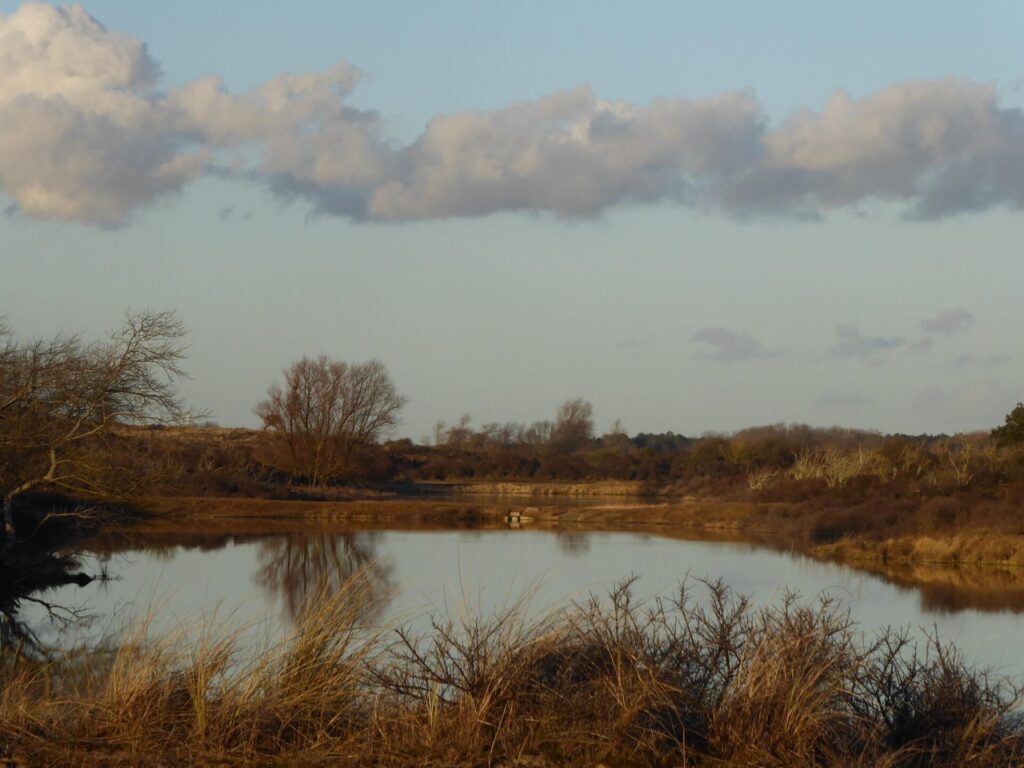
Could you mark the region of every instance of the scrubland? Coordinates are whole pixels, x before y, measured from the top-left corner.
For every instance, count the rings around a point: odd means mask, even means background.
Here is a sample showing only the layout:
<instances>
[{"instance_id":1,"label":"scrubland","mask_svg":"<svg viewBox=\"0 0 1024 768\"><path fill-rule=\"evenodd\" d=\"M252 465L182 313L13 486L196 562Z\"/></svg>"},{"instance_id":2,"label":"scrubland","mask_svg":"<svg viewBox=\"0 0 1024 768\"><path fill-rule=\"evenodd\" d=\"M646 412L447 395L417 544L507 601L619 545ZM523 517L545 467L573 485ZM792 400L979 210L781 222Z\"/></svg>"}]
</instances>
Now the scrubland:
<instances>
[{"instance_id":1,"label":"scrubland","mask_svg":"<svg viewBox=\"0 0 1024 768\"><path fill-rule=\"evenodd\" d=\"M291 506L263 504L261 514L316 514L307 507L319 505L319 513L351 517L440 521L449 509L455 522L502 513L505 508L537 507L532 516L548 523L610 525L619 523L713 528L791 536L801 548L834 558L954 563L1024 565L1024 448L1000 446L987 434L947 436L891 436L848 430L776 426L690 439L677 435L607 435L582 442L568 452L548 444L504 440L487 430L429 447L399 440L356 452L350 472L336 482L311 486L264 432L208 428L124 431L120 445L139 478L151 474L164 499L149 502L163 511L203 505L195 499L235 499L238 514L247 499L302 502ZM560 494L595 499L593 504L564 509L551 501ZM477 494L500 495L507 502L489 506L473 500ZM456 494L466 503L444 505L435 499L437 493ZM426 498L419 509L395 504L409 495ZM226 509L223 501L206 505L208 509ZM353 505L344 510L330 501Z\"/></svg>"},{"instance_id":2,"label":"scrubland","mask_svg":"<svg viewBox=\"0 0 1024 768\"><path fill-rule=\"evenodd\" d=\"M38 660L7 654L1 669L0 750L15 765L348 765L889 766L1014 766L1024 761L1024 733L1013 685L969 668L954 649L935 640L918 645L895 631L865 638L840 606L826 601L810 604L791 597L772 607L758 608L718 583L683 585L675 597L645 605L634 604L628 584L537 621L519 607L496 616L437 622L425 633L365 628L358 619L364 598L358 577L334 595L320 595L304 612L293 635L278 645L252 649L233 636L200 629L198 642L175 636L151 638L145 621L115 647Z\"/></svg>"}]
</instances>

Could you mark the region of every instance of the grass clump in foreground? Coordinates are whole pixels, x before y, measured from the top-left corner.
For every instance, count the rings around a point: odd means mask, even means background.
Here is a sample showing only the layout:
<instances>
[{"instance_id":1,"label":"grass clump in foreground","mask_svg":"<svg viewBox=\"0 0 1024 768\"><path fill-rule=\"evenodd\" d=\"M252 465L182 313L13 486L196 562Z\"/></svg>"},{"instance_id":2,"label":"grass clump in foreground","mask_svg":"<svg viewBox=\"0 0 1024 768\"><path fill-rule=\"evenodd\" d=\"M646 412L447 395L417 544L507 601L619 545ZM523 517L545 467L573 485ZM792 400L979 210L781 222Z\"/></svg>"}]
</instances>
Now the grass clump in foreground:
<instances>
[{"instance_id":1,"label":"grass clump in foreground","mask_svg":"<svg viewBox=\"0 0 1024 768\"><path fill-rule=\"evenodd\" d=\"M244 658L236 637L183 645L172 639L148 641L144 630L112 652L82 654L44 663L7 658L0 677L0 753L28 765L164 766L194 764L384 765L833 766L1012 766L1024 764L1024 734L1015 687L968 669L954 650L934 640L920 654L904 634L890 632L865 641L845 612L826 599L812 605L788 598L775 607L757 609L719 584L706 584L697 597L684 585L677 598L642 606L633 603L628 582L601 600L595 598L534 624L518 609L490 619L437 624L425 635L369 633L356 627L366 592L357 585L318 602L286 642Z\"/></svg>"}]
</instances>

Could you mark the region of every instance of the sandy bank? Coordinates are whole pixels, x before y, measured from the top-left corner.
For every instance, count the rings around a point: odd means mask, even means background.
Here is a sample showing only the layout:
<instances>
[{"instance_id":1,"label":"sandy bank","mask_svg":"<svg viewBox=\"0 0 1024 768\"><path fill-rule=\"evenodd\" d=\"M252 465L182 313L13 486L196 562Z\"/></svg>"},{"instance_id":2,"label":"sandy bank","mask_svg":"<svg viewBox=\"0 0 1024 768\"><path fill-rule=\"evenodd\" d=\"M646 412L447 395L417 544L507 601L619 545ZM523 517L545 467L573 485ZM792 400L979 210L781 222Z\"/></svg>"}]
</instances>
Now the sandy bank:
<instances>
[{"instance_id":1,"label":"sandy bank","mask_svg":"<svg viewBox=\"0 0 1024 768\"><path fill-rule=\"evenodd\" d=\"M557 527L610 531L648 529L663 536L686 531L719 532L732 540L763 544L766 537L776 542L786 541L788 548L833 561L965 565L1024 566L1024 535L986 529L970 530L969 523L941 534L883 537L869 532L844 536L832 542L812 535L829 512L795 505L747 502L675 501L660 503L610 502L565 506L534 496L527 498L511 496L507 500L475 502L467 495L466 500L392 499L373 501L310 501L222 498L150 498L142 504L143 509L158 516L215 519L297 519L381 526L456 525L502 526L511 517L518 526Z\"/></svg>"}]
</instances>

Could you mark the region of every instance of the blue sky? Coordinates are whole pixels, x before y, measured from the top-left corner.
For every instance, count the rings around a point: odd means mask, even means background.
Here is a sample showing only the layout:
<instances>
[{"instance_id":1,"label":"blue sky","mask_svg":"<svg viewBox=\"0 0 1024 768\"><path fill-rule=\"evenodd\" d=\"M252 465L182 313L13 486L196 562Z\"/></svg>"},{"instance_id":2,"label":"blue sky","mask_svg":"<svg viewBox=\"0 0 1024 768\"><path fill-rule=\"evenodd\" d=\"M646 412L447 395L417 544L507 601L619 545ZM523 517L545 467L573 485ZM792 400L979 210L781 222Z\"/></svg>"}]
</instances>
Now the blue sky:
<instances>
[{"instance_id":1,"label":"blue sky","mask_svg":"<svg viewBox=\"0 0 1024 768\"><path fill-rule=\"evenodd\" d=\"M558 401L578 395L593 400L600 428L621 417L628 430L700 432L782 421L855 425L891 431L952 431L992 426L1023 395L1019 301L1021 117L1020 4L810 4L374 3L88 3L87 16L31 14L18 3L0 2L0 62L17 75L0 78L0 265L0 312L26 336L71 329L98 335L130 307L176 308L192 332L190 398L224 424L255 425L252 407L283 365L304 353L385 360L409 400L401 433L418 439L437 419L528 420L550 417ZM310 111L306 123L270 122L272 102L231 100L284 74L325 73L340 59L359 69L289 90L288 114ZM580 153L560 152L578 124L591 130ZM212 102L193 83L212 74L221 78ZM54 122L56 99L77 122ZM22 45L27 31L56 45Z\"/></svg>"}]
</instances>

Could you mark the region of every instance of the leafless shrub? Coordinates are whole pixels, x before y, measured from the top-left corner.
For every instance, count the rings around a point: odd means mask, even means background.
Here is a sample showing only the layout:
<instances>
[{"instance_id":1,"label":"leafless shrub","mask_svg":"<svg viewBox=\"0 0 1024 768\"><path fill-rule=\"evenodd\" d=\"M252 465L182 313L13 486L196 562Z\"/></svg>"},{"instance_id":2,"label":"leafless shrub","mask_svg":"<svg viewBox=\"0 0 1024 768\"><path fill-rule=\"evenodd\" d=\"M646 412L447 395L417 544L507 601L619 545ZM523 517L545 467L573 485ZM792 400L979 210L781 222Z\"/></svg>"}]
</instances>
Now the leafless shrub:
<instances>
[{"instance_id":1,"label":"leafless shrub","mask_svg":"<svg viewBox=\"0 0 1024 768\"><path fill-rule=\"evenodd\" d=\"M790 471L790 475L794 480L823 479L829 488L842 488L852 479L868 471L871 456L863 450L845 451L828 447L803 451L798 454Z\"/></svg>"},{"instance_id":2,"label":"leafless shrub","mask_svg":"<svg viewBox=\"0 0 1024 768\"><path fill-rule=\"evenodd\" d=\"M748 474L747 479L749 489L753 491L758 491L769 487L775 483L779 476L779 472L771 469L756 469Z\"/></svg>"},{"instance_id":3,"label":"leafless shrub","mask_svg":"<svg viewBox=\"0 0 1024 768\"><path fill-rule=\"evenodd\" d=\"M958 435L948 440L944 440L935 448L939 455L943 456L951 469L957 487L962 488L968 487L974 477L972 470L972 461L975 455L974 442L969 436Z\"/></svg>"},{"instance_id":4,"label":"leafless shrub","mask_svg":"<svg viewBox=\"0 0 1024 768\"><path fill-rule=\"evenodd\" d=\"M426 636L400 632L394 641L357 629L360 595L357 579L352 589L323 600L318 611L306 611L293 637L246 660L233 637L184 643L179 638L147 639L144 631L111 653L79 654L56 665L0 665L0 756L15 756L32 765L309 764L354 765L581 765L594 764L763 766L1011 767L1024 760L1024 728L1017 714L1018 691L968 668L955 651L933 639L922 655L906 633L887 632L865 641L844 611L827 599L808 605L789 595L778 605L758 610L717 582L695 593L685 584L675 598L644 606L634 603L629 583L539 622L528 621L521 607L487 620L438 621Z\"/></svg>"}]
</instances>

